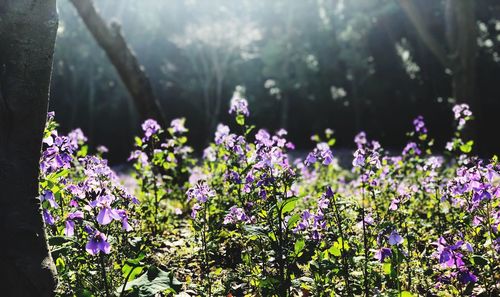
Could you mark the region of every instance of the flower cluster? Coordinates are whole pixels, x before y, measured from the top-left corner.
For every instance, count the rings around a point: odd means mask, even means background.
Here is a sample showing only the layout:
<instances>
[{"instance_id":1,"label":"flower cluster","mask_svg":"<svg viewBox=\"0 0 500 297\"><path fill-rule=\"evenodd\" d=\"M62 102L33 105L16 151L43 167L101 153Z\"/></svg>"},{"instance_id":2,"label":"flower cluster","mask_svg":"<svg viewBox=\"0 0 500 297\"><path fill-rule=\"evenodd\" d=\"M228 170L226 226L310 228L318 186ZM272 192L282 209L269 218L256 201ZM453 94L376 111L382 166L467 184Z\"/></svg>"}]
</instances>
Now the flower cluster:
<instances>
[{"instance_id":1,"label":"flower cluster","mask_svg":"<svg viewBox=\"0 0 500 297\"><path fill-rule=\"evenodd\" d=\"M128 257L126 252L130 247L124 238L135 229L135 207L139 202L134 196L130 195L122 185L116 173L108 166L107 161L100 156L102 152L97 155L88 155L88 148L85 143L87 139L80 129L72 130L67 136L59 135L56 129L57 125L51 116L46 128L42 156L40 163L41 174L40 179L40 200L42 207L42 214L46 225L49 238L49 243L53 242L53 249L68 252L55 254L57 263L66 263L59 269L65 269L62 274L63 284L69 286L68 290L79 281L97 282L98 278L92 271L109 271L115 277L112 270L106 267L107 263L116 263L119 258ZM98 254L102 260L96 261ZM107 284L109 279L101 280ZM57 241L53 238L65 238ZM73 256L79 254L78 258Z\"/></svg>"},{"instance_id":2,"label":"flower cluster","mask_svg":"<svg viewBox=\"0 0 500 297\"><path fill-rule=\"evenodd\" d=\"M243 115L247 117L249 116L249 114L248 103L246 99L238 97L239 96L235 96L231 99L230 104L229 114L233 114L234 113L238 115Z\"/></svg>"},{"instance_id":3,"label":"flower cluster","mask_svg":"<svg viewBox=\"0 0 500 297\"><path fill-rule=\"evenodd\" d=\"M89 271L87 278L94 280L99 262L108 259L108 264L119 268L114 273L121 276L143 260L126 260L122 250L150 253L156 248L154 258L167 260L169 265L189 263L198 273L186 275L183 268L176 271L186 282L183 289L201 295L237 295L282 296L305 295L352 296L393 295L410 296L431 295L498 296L498 254L500 250L500 165L497 159L485 160L471 156L472 142L463 140L462 132L472 115L467 105L458 105L452 109L458 123L450 146L452 153L440 154L433 151L433 139L421 115L414 120L407 144L399 154L387 151L376 141L368 140L366 133L356 134L352 165L342 169L334 153L334 130L326 129L323 136L314 135L312 152L307 153L295 152L286 130L273 131L258 129L245 123L249 114L247 101L236 95L231 101L230 112L238 125L235 129L219 123L213 139L198 162L191 159L192 149L187 145L185 119L174 119L166 130L151 119L143 123L143 135L136 138L136 146L130 157L134 167L135 197L128 194L99 152L96 156L88 155L83 132L76 130L67 136L59 136L53 128L46 132L41 167L40 199L49 234L70 239L75 255L83 253ZM174 246L183 242L188 246L182 253L162 252L165 246ZM81 258L64 256L69 265L81 265ZM66 279L73 287L77 278L74 274ZM139 242L138 247L129 246L130 242ZM182 238L171 243L171 237ZM108 265L104 271L114 271Z\"/></svg>"},{"instance_id":4,"label":"flower cluster","mask_svg":"<svg viewBox=\"0 0 500 297\"><path fill-rule=\"evenodd\" d=\"M469 108L470 107L466 104L458 104L460 105L455 105L452 110L453 110L455 120L459 121L458 122L458 130L462 130L465 126L466 122L471 119L472 115L472 113Z\"/></svg>"}]
</instances>

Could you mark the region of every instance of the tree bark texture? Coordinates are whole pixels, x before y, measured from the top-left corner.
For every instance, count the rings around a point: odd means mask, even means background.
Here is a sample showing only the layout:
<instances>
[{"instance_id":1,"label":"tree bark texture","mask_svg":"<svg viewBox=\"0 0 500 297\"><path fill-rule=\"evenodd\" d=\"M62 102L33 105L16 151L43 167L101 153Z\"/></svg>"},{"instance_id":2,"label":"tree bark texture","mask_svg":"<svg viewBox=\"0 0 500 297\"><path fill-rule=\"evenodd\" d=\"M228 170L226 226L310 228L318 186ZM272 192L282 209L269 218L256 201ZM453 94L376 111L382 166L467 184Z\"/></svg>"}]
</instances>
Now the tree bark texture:
<instances>
[{"instance_id":1,"label":"tree bark texture","mask_svg":"<svg viewBox=\"0 0 500 297\"><path fill-rule=\"evenodd\" d=\"M56 285L55 268L47 245L38 196L39 161L41 154L41 144L47 115L48 97L54 47L58 24L56 0L0 0L0 208L2 212L0 216L0 254L2 258L2 267L0 274L0 296L53 296Z\"/></svg>"},{"instance_id":2,"label":"tree bark texture","mask_svg":"<svg viewBox=\"0 0 500 297\"><path fill-rule=\"evenodd\" d=\"M148 77L144 70L143 66L139 64L136 56L126 42L121 31L121 27L118 23L114 22L108 26L97 10L92 0L70 0L96 41L105 52L121 78L128 91L134 100L136 108L142 121L151 118L155 119L165 126L166 121L162 112L160 103L154 93Z\"/></svg>"}]
</instances>

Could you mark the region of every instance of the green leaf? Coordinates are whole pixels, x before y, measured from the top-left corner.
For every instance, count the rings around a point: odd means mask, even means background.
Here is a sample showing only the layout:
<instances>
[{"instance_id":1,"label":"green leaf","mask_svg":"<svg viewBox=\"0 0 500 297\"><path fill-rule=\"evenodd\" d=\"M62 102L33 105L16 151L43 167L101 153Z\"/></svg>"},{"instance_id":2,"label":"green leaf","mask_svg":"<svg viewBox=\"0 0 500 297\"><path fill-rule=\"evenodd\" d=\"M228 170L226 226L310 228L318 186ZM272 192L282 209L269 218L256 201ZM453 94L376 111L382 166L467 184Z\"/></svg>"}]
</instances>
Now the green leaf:
<instances>
[{"instance_id":1,"label":"green leaf","mask_svg":"<svg viewBox=\"0 0 500 297\"><path fill-rule=\"evenodd\" d=\"M49 237L48 242L50 246L60 246L66 243L67 242L71 241L71 239L70 237L62 236L51 236L53 237Z\"/></svg>"},{"instance_id":2,"label":"green leaf","mask_svg":"<svg viewBox=\"0 0 500 297\"><path fill-rule=\"evenodd\" d=\"M88 153L88 147L89 146L85 145L84 146L83 145L77 153L78 158L79 157L83 157L87 155Z\"/></svg>"},{"instance_id":3,"label":"green leaf","mask_svg":"<svg viewBox=\"0 0 500 297\"><path fill-rule=\"evenodd\" d=\"M392 267L391 263L385 263L384 262L383 267L384 274L389 275L392 273Z\"/></svg>"},{"instance_id":4,"label":"green leaf","mask_svg":"<svg viewBox=\"0 0 500 297\"><path fill-rule=\"evenodd\" d=\"M337 257L341 256L341 251L339 247L338 248L338 243L333 243L335 244L331 247L330 247L328 251L334 256Z\"/></svg>"},{"instance_id":5,"label":"green leaf","mask_svg":"<svg viewBox=\"0 0 500 297\"><path fill-rule=\"evenodd\" d=\"M246 129L245 134L246 135L247 135L253 130L256 128L253 124L252 126L250 126Z\"/></svg>"},{"instance_id":6,"label":"green leaf","mask_svg":"<svg viewBox=\"0 0 500 297\"><path fill-rule=\"evenodd\" d=\"M90 297L95 296L87 289L79 289L76 294L77 297Z\"/></svg>"},{"instance_id":7,"label":"green leaf","mask_svg":"<svg viewBox=\"0 0 500 297\"><path fill-rule=\"evenodd\" d=\"M133 266L126 264L122 267L122 274L125 279L128 275L128 281L132 281L133 280L139 275L143 272L144 267L138 266Z\"/></svg>"},{"instance_id":8,"label":"green leaf","mask_svg":"<svg viewBox=\"0 0 500 297\"><path fill-rule=\"evenodd\" d=\"M471 140L469 141L465 144L463 144L460 146L460 150L464 153L468 153L472 151L472 147L474 143L474 142L475 141Z\"/></svg>"},{"instance_id":9,"label":"green leaf","mask_svg":"<svg viewBox=\"0 0 500 297\"><path fill-rule=\"evenodd\" d=\"M473 255L472 257L472 261L474 265L483 266L488 264L488 260L483 257L484 256L478 255Z\"/></svg>"},{"instance_id":10,"label":"green leaf","mask_svg":"<svg viewBox=\"0 0 500 297\"><path fill-rule=\"evenodd\" d=\"M136 146L141 147L143 143L141 139L142 138L136 137L134 138Z\"/></svg>"},{"instance_id":11,"label":"green leaf","mask_svg":"<svg viewBox=\"0 0 500 297\"><path fill-rule=\"evenodd\" d=\"M281 209L281 214L285 214L291 212L295 207L298 197L294 197L287 199L278 203L278 209Z\"/></svg>"},{"instance_id":12,"label":"green leaf","mask_svg":"<svg viewBox=\"0 0 500 297\"><path fill-rule=\"evenodd\" d=\"M400 295L400 297L413 297L412 293L411 293L407 291L402 291Z\"/></svg>"},{"instance_id":13,"label":"green leaf","mask_svg":"<svg viewBox=\"0 0 500 297\"><path fill-rule=\"evenodd\" d=\"M290 229L294 227L296 223L300 220L300 214L296 214L292 215L289 219L287 223L287 228Z\"/></svg>"},{"instance_id":14,"label":"green leaf","mask_svg":"<svg viewBox=\"0 0 500 297\"><path fill-rule=\"evenodd\" d=\"M300 252L304 249L305 245L305 241L302 239L297 241L296 241L294 245L294 249L295 255L299 255Z\"/></svg>"},{"instance_id":15,"label":"green leaf","mask_svg":"<svg viewBox=\"0 0 500 297\"><path fill-rule=\"evenodd\" d=\"M243 126L245 123L245 116L241 114L238 114L236 117L236 123L241 126Z\"/></svg>"},{"instance_id":16,"label":"green leaf","mask_svg":"<svg viewBox=\"0 0 500 297\"><path fill-rule=\"evenodd\" d=\"M143 275L136 279L128 283L125 288L126 291L133 289L137 293L139 297L154 296L159 293L172 290L177 291L183 285L174 277L172 272L167 272L153 266L151 266Z\"/></svg>"}]
</instances>

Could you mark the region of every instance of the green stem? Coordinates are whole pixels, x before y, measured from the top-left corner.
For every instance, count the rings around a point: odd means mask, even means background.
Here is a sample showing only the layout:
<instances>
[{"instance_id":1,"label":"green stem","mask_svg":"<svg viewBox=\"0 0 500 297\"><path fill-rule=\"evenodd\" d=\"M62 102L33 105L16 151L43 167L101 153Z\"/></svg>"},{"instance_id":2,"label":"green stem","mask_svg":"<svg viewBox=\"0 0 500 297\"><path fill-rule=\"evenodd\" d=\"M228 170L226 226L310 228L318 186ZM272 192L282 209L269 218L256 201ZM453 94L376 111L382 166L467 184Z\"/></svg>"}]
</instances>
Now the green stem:
<instances>
[{"instance_id":1,"label":"green stem","mask_svg":"<svg viewBox=\"0 0 500 297\"><path fill-rule=\"evenodd\" d=\"M341 256L343 264L343 268L344 272L343 273L346 285L347 292L348 296L352 296L349 279L349 269L347 259L345 252L345 245L344 238L345 238L342 226L342 223L340 213L337 205L335 196L334 195L333 200L333 201L335 213L337 219L337 223L339 228L340 237L342 242L341 251Z\"/></svg>"},{"instance_id":2,"label":"green stem","mask_svg":"<svg viewBox=\"0 0 500 297\"><path fill-rule=\"evenodd\" d=\"M365 211L365 207L364 203L365 197L364 184L363 182L362 189L362 200L361 204L362 220L363 241L364 257L363 269L364 287L364 291L365 297L368 297L369 290L368 283L368 271L367 267L368 263L368 239L366 234Z\"/></svg>"},{"instance_id":3,"label":"green stem","mask_svg":"<svg viewBox=\"0 0 500 297\"><path fill-rule=\"evenodd\" d=\"M100 262L101 274L104 284L105 294L106 297L109 297L110 295L108 285L107 275L105 265L104 258L104 254L102 253L99 254L100 258Z\"/></svg>"}]
</instances>

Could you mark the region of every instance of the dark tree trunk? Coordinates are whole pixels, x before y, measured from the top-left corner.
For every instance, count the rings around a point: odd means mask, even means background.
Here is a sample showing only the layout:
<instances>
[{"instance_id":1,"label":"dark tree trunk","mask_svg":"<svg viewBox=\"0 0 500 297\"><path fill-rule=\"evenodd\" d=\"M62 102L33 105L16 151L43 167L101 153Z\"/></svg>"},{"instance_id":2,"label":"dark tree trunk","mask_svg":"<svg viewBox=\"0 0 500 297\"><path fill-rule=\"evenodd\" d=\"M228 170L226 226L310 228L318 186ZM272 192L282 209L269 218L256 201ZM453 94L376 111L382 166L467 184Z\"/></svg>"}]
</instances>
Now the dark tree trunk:
<instances>
[{"instance_id":1,"label":"dark tree trunk","mask_svg":"<svg viewBox=\"0 0 500 297\"><path fill-rule=\"evenodd\" d=\"M453 96L459 103L468 103L475 116L475 120L470 123L465 131L465 137L476 139L476 152L482 153L484 148L480 138L480 134L482 123L482 110L481 101L475 89L476 85L477 28L476 27L475 4L474 0L447 0L445 9L447 34L448 45L451 53L450 57L454 66L452 72L452 88Z\"/></svg>"},{"instance_id":2,"label":"dark tree trunk","mask_svg":"<svg viewBox=\"0 0 500 297\"><path fill-rule=\"evenodd\" d=\"M136 108L142 121L151 117L160 122L160 124L165 125L166 121L162 112L161 106L154 93L148 77L144 70L143 66L139 64L136 56L126 42L122 34L120 24L113 22L109 27L96 10L92 0L70 0L83 20L89 30L97 42L106 53L111 62L117 71L127 89L134 100Z\"/></svg>"},{"instance_id":3,"label":"dark tree trunk","mask_svg":"<svg viewBox=\"0 0 500 297\"><path fill-rule=\"evenodd\" d=\"M450 57L453 62L452 84L453 96L458 102L468 102L471 107L477 107L479 105L475 96L476 63L477 45L476 39L477 39L475 8L475 4L473 0L448 0L446 4L446 22L448 46L450 50Z\"/></svg>"},{"instance_id":4,"label":"dark tree trunk","mask_svg":"<svg viewBox=\"0 0 500 297\"><path fill-rule=\"evenodd\" d=\"M53 296L56 284L55 269L52 259L49 253L38 198L38 185L39 163L43 133L47 114L48 96L55 40L58 22L55 0L1 0L0 5L0 208L2 212L0 216L0 223L2 268L0 274L0 296Z\"/></svg>"},{"instance_id":5,"label":"dark tree trunk","mask_svg":"<svg viewBox=\"0 0 500 297\"><path fill-rule=\"evenodd\" d=\"M427 26L426 16L422 13L417 0L400 0L401 6L414 26L418 35L423 42L441 63L444 67L449 69L452 74L452 95L459 102L467 102L473 108L479 108L478 100L475 96L476 62L477 47L476 40L477 36L476 27L475 4L475 0L447 0L444 7L445 17L445 33L447 41L447 50L443 45L432 33Z\"/></svg>"},{"instance_id":6,"label":"dark tree trunk","mask_svg":"<svg viewBox=\"0 0 500 297\"><path fill-rule=\"evenodd\" d=\"M482 109L480 100L477 95L475 88L476 82L477 32L476 26L475 0L447 0L444 2L445 24L445 33L447 44L447 48L432 34L427 25L425 15L422 13L417 0L399 0L402 8L408 16L422 41L442 64L443 66L451 71L451 86L453 98L459 103L468 103L472 111L475 115L476 120L469 125L469 129L466 130L466 136L478 140L482 117ZM479 151L481 151L481 142L477 142L479 147Z\"/></svg>"}]
</instances>

